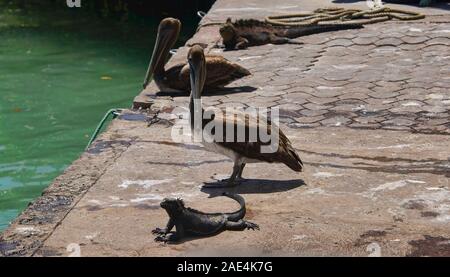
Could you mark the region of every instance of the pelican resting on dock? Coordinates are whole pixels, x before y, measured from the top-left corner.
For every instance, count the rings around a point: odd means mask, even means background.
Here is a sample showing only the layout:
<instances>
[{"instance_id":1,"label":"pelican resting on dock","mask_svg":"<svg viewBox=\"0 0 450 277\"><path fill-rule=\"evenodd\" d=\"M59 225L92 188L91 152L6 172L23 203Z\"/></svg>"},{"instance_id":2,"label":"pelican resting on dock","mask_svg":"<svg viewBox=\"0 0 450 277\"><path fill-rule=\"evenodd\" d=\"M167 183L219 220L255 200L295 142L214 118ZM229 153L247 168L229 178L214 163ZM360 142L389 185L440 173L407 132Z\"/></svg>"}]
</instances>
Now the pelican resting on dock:
<instances>
[{"instance_id":1,"label":"pelican resting on dock","mask_svg":"<svg viewBox=\"0 0 450 277\"><path fill-rule=\"evenodd\" d=\"M143 87L146 88L152 76L159 89L166 92L189 92L190 88L189 71L189 65L185 63L178 64L166 70L164 66L168 58L170 50L174 45L178 38L181 26L180 20L172 18L165 18L160 23L155 45L149 66L144 81ZM250 74L248 70L237 64L229 61L222 56L214 55L206 55L206 66L208 71L207 80L205 84L206 89L213 88L220 88L234 81Z\"/></svg>"},{"instance_id":2,"label":"pelican resting on dock","mask_svg":"<svg viewBox=\"0 0 450 277\"><path fill-rule=\"evenodd\" d=\"M303 167L302 161L292 146L290 141L278 127L270 121L255 117L247 114L243 120L239 120L235 113L232 114L223 112L216 113L212 116L205 116L205 111L202 107L201 102L202 89L207 81L207 63L202 47L195 45L189 50L188 57L188 61L190 68L190 74L191 90L189 107L190 117L190 127L194 136L201 135L201 142L206 149L226 155L234 161L233 171L231 177L216 183L205 184L205 187L226 187L236 185L242 177L243 169L247 163L261 162L276 163L283 163L294 171L301 172ZM268 141L262 141L259 130L266 130L271 135L278 135L278 140L272 152L261 151L262 147L270 144ZM227 140L227 124L231 124L234 131L233 134L234 139ZM245 140L237 140L235 131L240 129L245 131ZM211 128L211 137L207 137L208 135L209 126L223 126L220 137L216 136L219 131L215 128ZM254 140L250 140L250 133L258 134Z\"/></svg>"}]
</instances>

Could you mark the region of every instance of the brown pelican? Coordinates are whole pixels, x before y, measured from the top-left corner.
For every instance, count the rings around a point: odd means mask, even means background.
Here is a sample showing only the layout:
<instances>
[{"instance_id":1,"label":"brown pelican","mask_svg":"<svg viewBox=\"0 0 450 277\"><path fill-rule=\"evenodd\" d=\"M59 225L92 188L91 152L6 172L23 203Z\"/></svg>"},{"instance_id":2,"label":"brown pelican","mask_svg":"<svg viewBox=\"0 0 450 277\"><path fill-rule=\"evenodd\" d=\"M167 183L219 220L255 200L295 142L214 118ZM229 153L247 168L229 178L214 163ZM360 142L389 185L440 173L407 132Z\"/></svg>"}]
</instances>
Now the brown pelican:
<instances>
[{"instance_id":1,"label":"brown pelican","mask_svg":"<svg viewBox=\"0 0 450 277\"><path fill-rule=\"evenodd\" d=\"M152 56L145 78L143 86L146 88L152 76L159 89L163 91L189 92L190 88L189 73L189 66L185 63L178 64L166 70L164 66L169 54L170 50L174 45L179 35L181 24L179 20L172 18L166 18L161 21L159 27L155 45ZM248 70L237 64L231 62L221 56L213 55L208 55L206 58L206 64L208 72L207 80L205 84L205 88L215 88L222 87L238 79L251 74Z\"/></svg>"},{"instance_id":2,"label":"brown pelican","mask_svg":"<svg viewBox=\"0 0 450 277\"><path fill-rule=\"evenodd\" d=\"M207 149L223 154L231 158L234 162L233 171L231 177L216 184L208 184L204 187L212 187L231 186L235 185L237 180L241 179L243 170L246 164L250 162L256 162L283 163L293 170L298 172L302 171L303 164L298 155L292 146L289 140L280 129L269 121L265 120L261 121L260 118L248 116L241 120L238 119L235 114L214 113L214 116L205 116L205 111L202 107L201 102L201 96L203 87L206 81L207 71L206 59L204 55L203 50L200 46L195 45L189 50L188 57L188 61L190 68L190 75L191 89L189 109L190 113L190 124L193 135L201 135L202 143ZM269 152L261 151L262 147L271 144L262 140L258 131L262 129L278 136L278 141L273 152ZM249 136L243 141L236 140L234 132L232 141L227 141L227 124L231 124L233 130L245 130L246 135L252 133L258 135L254 140L250 141ZM207 131L206 127L211 126L223 126L219 139L215 136L218 132L218 128L214 128L211 133L215 140L211 140L211 136L206 142Z\"/></svg>"}]
</instances>

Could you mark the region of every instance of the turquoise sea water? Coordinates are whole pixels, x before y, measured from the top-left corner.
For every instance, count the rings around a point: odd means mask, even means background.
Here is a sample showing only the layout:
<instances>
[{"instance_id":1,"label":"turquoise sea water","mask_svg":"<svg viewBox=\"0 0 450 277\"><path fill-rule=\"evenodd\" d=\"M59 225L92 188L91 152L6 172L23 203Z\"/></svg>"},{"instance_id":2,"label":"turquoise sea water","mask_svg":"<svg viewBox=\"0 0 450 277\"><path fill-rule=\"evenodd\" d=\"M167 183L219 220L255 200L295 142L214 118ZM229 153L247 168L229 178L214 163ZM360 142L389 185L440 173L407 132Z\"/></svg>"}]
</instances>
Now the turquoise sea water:
<instances>
[{"instance_id":1,"label":"turquoise sea water","mask_svg":"<svg viewBox=\"0 0 450 277\"><path fill-rule=\"evenodd\" d=\"M134 97L140 90L156 34L157 22L112 22L92 16L79 15L73 12L58 15L27 12L9 7L3 9L0 4L0 232L24 209L28 203L41 194L42 190L74 160L78 157L86 145L93 130L106 111L111 108L130 107ZM193 19L189 27L184 28L180 44L193 33L195 23Z\"/></svg>"}]
</instances>

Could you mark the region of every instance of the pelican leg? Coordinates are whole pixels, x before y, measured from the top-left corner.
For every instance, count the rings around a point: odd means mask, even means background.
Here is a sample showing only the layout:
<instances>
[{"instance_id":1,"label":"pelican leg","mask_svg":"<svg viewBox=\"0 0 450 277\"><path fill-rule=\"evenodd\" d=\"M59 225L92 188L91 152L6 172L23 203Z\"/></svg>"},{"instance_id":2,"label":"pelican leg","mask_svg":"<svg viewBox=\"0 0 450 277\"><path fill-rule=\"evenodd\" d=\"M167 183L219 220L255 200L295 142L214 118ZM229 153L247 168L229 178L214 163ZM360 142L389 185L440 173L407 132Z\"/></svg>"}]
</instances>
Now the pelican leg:
<instances>
[{"instance_id":1,"label":"pelican leg","mask_svg":"<svg viewBox=\"0 0 450 277\"><path fill-rule=\"evenodd\" d=\"M232 186L236 185L236 177L238 176L241 169L241 164L235 162L233 166L233 170L232 174L230 178L226 180L228 184L228 186Z\"/></svg>"},{"instance_id":2,"label":"pelican leg","mask_svg":"<svg viewBox=\"0 0 450 277\"><path fill-rule=\"evenodd\" d=\"M233 166L233 170L232 174L230 178L221 180L217 182L209 183L205 183L204 188L221 188L232 187L238 184L239 182L240 181L236 180L238 176L241 172L245 164L244 165L237 162L235 162Z\"/></svg>"},{"instance_id":3,"label":"pelican leg","mask_svg":"<svg viewBox=\"0 0 450 277\"><path fill-rule=\"evenodd\" d=\"M244 180L246 179L242 177L243 171L246 164L247 163L243 163L240 165L240 169L237 175L237 179L240 181Z\"/></svg>"}]
</instances>

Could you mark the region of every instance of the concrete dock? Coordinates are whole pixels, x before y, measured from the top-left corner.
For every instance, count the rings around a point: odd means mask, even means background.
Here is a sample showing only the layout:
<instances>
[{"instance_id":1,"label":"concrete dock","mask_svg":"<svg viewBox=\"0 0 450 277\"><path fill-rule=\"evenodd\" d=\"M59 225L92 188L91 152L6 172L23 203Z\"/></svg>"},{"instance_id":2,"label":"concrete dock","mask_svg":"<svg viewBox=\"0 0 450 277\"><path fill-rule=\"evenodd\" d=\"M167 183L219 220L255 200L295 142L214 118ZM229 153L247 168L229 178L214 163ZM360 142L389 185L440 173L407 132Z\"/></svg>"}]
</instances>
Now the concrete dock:
<instances>
[{"instance_id":1,"label":"concrete dock","mask_svg":"<svg viewBox=\"0 0 450 277\"><path fill-rule=\"evenodd\" d=\"M427 14L424 20L403 22L391 21L369 25L359 30L346 30L300 37L301 45L265 45L238 51L224 51L213 47L219 40L218 25L206 23L223 22L229 17L262 19L267 15L303 12L329 6L367 8L365 0L348 4L343 1L249 0L217 0L201 23L205 24L169 62L169 66L186 58L188 46L197 43L207 44L209 53L220 54L250 70L252 75L232 83L225 89L203 97L204 106L229 107L279 107L281 127L299 153L305 164L305 171L299 174L280 164L249 164L243 174L247 181L227 191L241 194L246 200L248 209L246 219L260 225L261 231L225 232L213 237L190 239L180 244L166 245L153 241L152 229L166 225L168 217L158 203L165 197L183 197L187 206L204 211L233 211L238 205L230 199L216 196L217 190L202 189L202 184L231 174L232 162L225 157L205 150L200 144L173 142L171 134L176 120L175 111L187 106L189 96L159 92L153 83L135 98L132 109L124 111L80 158L50 185L0 236L0 256L218 256L222 255L297 256L450 256L450 5L442 3L433 8L420 8L404 5L388 5Z\"/></svg>"}]
</instances>

